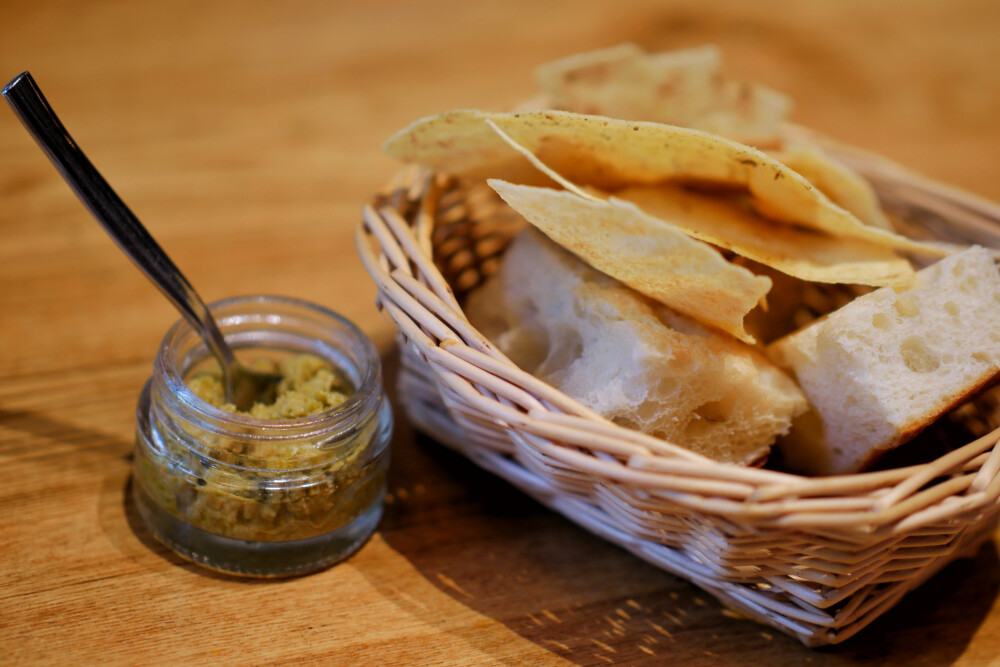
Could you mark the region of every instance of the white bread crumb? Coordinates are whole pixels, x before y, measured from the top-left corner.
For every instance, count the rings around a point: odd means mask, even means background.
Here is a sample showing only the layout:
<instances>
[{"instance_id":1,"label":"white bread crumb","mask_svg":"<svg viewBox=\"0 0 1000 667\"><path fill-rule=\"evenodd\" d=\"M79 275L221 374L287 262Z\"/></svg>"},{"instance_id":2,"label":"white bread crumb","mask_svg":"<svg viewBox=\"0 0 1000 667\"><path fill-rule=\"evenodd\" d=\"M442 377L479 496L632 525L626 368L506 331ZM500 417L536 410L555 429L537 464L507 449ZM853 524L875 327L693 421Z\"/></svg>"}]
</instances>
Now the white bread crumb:
<instances>
[{"instance_id":1,"label":"white bread crumb","mask_svg":"<svg viewBox=\"0 0 1000 667\"><path fill-rule=\"evenodd\" d=\"M900 293L886 287L860 297L835 312L769 345L768 353L775 362L792 372L815 410L797 421L793 433L779 444L787 466L796 471L811 474L843 474L861 471L885 452L912 438L930 423L995 380L1000 369L1000 277L991 252L978 246L947 257L918 272L913 287Z\"/></svg>"},{"instance_id":2,"label":"white bread crumb","mask_svg":"<svg viewBox=\"0 0 1000 667\"><path fill-rule=\"evenodd\" d=\"M517 365L617 423L675 443L717 460L745 464L762 461L776 437L790 428L792 417L808 408L805 399L793 382L758 351L720 332L710 330L642 296L580 261L531 228L514 238L496 274L471 295L465 309L470 321Z\"/></svg>"}]
</instances>

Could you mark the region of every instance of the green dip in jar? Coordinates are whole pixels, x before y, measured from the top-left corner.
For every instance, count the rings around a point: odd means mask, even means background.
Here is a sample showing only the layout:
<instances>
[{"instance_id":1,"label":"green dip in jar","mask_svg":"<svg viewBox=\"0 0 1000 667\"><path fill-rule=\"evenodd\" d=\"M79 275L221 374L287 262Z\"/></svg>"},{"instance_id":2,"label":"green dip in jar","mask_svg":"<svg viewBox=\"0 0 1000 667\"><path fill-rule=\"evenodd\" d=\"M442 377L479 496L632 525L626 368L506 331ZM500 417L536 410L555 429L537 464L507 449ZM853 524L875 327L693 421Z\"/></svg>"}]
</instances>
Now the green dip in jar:
<instances>
[{"instance_id":1,"label":"green dip in jar","mask_svg":"<svg viewBox=\"0 0 1000 667\"><path fill-rule=\"evenodd\" d=\"M374 530L381 515L392 420L382 387L379 358L372 343L350 323L333 313L307 303L275 297L248 297L219 303L213 310L228 341L237 349L265 350L274 359L283 377L276 402L241 413L225 403L218 372L191 372L200 367L207 353L196 334L182 321L167 334L154 366L154 374L140 398L133 489L139 511L156 537L180 555L213 569L251 576L283 576L315 570L343 559L359 548Z\"/></svg>"}]
</instances>

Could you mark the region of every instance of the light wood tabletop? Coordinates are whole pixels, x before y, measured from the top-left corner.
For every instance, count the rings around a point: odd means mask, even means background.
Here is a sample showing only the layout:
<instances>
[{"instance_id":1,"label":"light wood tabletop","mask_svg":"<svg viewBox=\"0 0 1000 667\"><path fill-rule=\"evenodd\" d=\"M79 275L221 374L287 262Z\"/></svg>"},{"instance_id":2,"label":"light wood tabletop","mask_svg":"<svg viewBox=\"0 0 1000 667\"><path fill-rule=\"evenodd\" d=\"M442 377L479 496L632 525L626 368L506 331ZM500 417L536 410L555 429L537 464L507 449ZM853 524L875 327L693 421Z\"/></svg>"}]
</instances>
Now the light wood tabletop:
<instances>
[{"instance_id":1,"label":"light wood tabletop","mask_svg":"<svg viewBox=\"0 0 1000 667\"><path fill-rule=\"evenodd\" d=\"M0 647L0 663L127 663L516 664L988 664L1000 660L1000 569L996 538L971 559L952 565L865 631L841 646L816 651L727 610L708 595L581 530L412 429L398 414L386 515L375 537L350 560L319 574L281 581L248 581L217 575L188 564L157 544L139 519L128 492L136 401L159 343L177 314L103 233L9 111L0 108ZM374 308L375 291L355 254L352 237L363 203L398 167L378 150L383 139L415 118L460 106L503 110L534 94L534 66L571 53L632 40L651 51L714 42L723 49L729 73L783 90L797 101L792 119L989 198L1000 199L1000 4L992 2L833 1L748 3L738 0L500 2L171 2L5 0L0 5L0 78L30 70L73 136L208 300L253 293L286 294L325 305L353 320L376 341L385 362L391 397L396 356L393 327Z\"/></svg>"}]
</instances>

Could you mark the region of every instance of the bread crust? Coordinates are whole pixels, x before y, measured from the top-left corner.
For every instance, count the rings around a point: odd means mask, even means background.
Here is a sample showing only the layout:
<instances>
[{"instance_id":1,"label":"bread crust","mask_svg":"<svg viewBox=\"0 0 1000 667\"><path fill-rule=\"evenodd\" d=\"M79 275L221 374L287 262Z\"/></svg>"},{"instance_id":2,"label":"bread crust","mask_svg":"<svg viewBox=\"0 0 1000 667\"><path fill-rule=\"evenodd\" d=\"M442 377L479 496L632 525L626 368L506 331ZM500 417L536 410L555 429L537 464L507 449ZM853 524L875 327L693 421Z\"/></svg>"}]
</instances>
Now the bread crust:
<instances>
[{"instance_id":1,"label":"bread crust","mask_svg":"<svg viewBox=\"0 0 1000 667\"><path fill-rule=\"evenodd\" d=\"M947 399L943 398L933 412L924 415L922 419L909 423L905 429L901 431L898 438L887 446L872 450L859 466L859 470L866 470L875 464L889 452L911 440L944 415L963 404L976 398L984 392L1000 383L1000 372L985 373L974 385L970 385L965 392Z\"/></svg>"}]
</instances>

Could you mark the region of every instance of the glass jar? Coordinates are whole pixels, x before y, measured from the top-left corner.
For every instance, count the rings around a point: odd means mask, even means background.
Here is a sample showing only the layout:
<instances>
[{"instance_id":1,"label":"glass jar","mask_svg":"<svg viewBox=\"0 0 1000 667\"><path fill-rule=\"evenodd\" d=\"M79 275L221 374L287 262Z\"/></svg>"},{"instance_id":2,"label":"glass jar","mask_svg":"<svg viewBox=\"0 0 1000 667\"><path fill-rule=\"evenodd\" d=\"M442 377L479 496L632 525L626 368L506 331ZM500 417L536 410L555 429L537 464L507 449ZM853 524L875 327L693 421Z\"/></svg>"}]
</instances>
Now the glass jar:
<instances>
[{"instance_id":1,"label":"glass jar","mask_svg":"<svg viewBox=\"0 0 1000 667\"><path fill-rule=\"evenodd\" d=\"M330 363L352 391L344 403L317 415L291 419L258 419L217 408L196 396L184 380L210 357L205 344L185 320L174 325L164 338L154 363L154 372L139 397L132 489L138 511L156 538L183 557L215 570L243 575L267 577L299 574L328 566L354 553L374 531L382 514L392 416L382 385L380 360L372 342L348 320L326 309L296 299L253 295L217 302L211 309L228 343L243 355L278 357L301 353L317 355Z\"/></svg>"}]
</instances>

